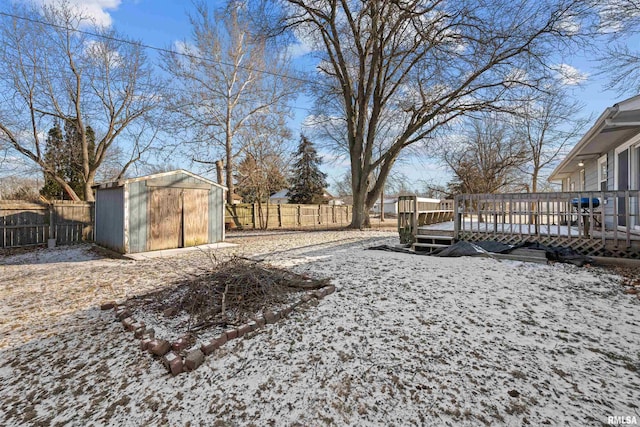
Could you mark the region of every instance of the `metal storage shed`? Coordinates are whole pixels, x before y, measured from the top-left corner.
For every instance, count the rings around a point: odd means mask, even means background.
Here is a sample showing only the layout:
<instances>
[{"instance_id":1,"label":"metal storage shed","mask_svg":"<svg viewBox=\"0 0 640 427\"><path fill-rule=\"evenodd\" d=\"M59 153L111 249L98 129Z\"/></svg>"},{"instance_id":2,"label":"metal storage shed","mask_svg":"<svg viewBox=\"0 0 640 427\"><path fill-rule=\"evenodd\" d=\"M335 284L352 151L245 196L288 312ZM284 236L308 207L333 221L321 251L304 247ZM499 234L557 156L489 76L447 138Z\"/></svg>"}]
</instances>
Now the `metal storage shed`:
<instances>
[{"instance_id":1,"label":"metal storage shed","mask_svg":"<svg viewBox=\"0 0 640 427\"><path fill-rule=\"evenodd\" d=\"M96 185L95 220L95 243L122 253L136 253L148 251L186 247L219 242L224 240L224 204L226 187L184 170L177 170L168 172Z\"/></svg>"}]
</instances>

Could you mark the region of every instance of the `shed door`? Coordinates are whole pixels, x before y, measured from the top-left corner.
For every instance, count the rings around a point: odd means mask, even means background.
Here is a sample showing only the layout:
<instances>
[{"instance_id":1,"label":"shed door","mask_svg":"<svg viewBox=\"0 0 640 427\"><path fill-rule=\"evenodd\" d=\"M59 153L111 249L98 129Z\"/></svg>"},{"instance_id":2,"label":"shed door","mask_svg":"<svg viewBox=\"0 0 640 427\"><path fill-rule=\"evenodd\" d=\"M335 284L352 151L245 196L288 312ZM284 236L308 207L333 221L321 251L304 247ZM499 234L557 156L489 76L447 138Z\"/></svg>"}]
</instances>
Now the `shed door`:
<instances>
[{"instance_id":1,"label":"shed door","mask_svg":"<svg viewBox=\"0 0 640 427\"><path fill-rule=\"evenodd\" d=\"M208 220L209 216L208 197L209 191L198 189L184 189L183 194L184 237L184 247L205 244L208 242Z\"/></svg>"},{"instance_id":2,"label":"shed door","mask_svg":"<svg viewBox=\"0 0 640 427\"><path fill-rule=\"evenodd\" d=\"M148 250L159 250L164 249L177 248L182 246L182 200L181 194L183 189L177 188L149 187L148 215L149 219L148 234Z\"/></svg>"}]
</instances>

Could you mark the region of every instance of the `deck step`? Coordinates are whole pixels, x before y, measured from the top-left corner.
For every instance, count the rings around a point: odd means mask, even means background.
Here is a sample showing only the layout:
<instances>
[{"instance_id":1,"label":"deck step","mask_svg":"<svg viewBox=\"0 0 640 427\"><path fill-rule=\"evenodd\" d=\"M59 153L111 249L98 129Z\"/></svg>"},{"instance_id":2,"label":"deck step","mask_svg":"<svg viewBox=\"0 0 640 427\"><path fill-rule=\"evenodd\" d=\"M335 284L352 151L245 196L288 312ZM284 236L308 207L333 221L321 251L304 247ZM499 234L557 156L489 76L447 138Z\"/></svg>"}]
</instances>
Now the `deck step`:
<instances>
[{"instance_id":1,"label":"deck step","mask_svg":"<svg viewBox=\"0 0 640 427\"><path fill-rule=\"evenodd\" d=\"M418 234L420 235L416 235L416 239L420 240L421 239L441 240L453 241L454 237L453 236L433 235L422 235Z\"/></svg>"},{"instance_id":2,"label":"deck step","mask_svg":"<svg viewBox=\"0 0 640 427\"><path fill-rule=\"evenodd\" d=\"M443 244L429 243L414 243L413 246L416 247L435 248L449 247L451 245L447 244Z\"/></svg>"},{"instance_id":3,"label":"deck step","mask_svg":"<svg viewBox=\"0 0 640 427\"><path fill-rule=\"evenodd\" d=\"M454 240L453 236L443 235L419 235L421 234L415 236L416 240L412 246L412 250L419 252L427 252L431 253L438 249L449 247L453 244Z\"/></svg>"}]
</instances>

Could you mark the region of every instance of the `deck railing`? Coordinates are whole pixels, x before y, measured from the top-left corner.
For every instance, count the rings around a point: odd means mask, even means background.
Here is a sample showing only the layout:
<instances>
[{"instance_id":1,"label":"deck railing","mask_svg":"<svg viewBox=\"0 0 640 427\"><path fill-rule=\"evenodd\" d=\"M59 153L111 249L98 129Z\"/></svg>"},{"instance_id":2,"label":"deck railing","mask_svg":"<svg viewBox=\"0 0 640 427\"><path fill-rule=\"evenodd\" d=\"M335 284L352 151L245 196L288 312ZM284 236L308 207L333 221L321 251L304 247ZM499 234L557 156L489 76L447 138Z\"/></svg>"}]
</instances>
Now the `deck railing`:
<instances>
[{"instance_id":1,"label":"deck railing","mask_svg":"<svg viewBox=\"0 0 640 427\"><path fill-rule=\"evenodd\" d=\"M441 200L437 202L431 201L434 199L425 199L415 196L400 196L398 199L398 228L401 243L413 243L419 226L434 224L453 220L454 214L454 200Z\"/></svg>"},{"instance_id":2,"label":"deck railing","mask_svg":"<svg viewBox=\"0 0 640 427\"><path fill-rule=\"evenodd\" d=\"M640 240L640 190L621 191L536 193L522 194L467 194L456 196L455 207L454 236L458 238L465 233L478 233L527 236L562 236L569 240L576 239L601 240L603 245L609 241L616 245L624 245L630 248L632 240Z\"/></svg>"}]
</instances>

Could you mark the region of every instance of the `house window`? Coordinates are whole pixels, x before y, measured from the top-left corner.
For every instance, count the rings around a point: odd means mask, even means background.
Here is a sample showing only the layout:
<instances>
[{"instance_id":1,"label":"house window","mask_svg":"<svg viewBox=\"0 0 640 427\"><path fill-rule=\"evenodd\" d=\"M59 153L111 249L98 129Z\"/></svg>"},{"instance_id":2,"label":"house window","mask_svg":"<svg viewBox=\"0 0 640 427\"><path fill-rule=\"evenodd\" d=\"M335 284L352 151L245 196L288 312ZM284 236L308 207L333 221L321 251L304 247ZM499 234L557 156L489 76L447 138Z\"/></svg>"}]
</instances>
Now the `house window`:
<instances>
[{"instance_id":1,"label":"house window","mask_svg":"<svg viewBox=\"0 0 640 427\"><path fill-rule=\"evenodd\" d=\"M607 191L607 177L608 179L607 170L607 154L598 159L598 177L599 187L600 191Z\"/></svg>"}]
</instances>

